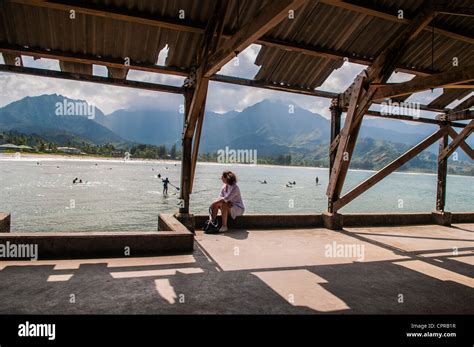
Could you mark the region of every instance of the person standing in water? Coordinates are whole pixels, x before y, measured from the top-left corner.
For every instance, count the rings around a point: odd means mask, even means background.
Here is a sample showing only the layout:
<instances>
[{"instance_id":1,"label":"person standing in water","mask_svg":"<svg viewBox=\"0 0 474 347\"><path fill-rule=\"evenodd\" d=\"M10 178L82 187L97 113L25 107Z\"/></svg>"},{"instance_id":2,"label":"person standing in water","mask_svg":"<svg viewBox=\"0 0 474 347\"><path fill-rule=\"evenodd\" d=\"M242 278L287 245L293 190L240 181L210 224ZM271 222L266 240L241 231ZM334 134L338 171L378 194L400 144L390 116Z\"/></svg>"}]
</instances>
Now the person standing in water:
<instances>
[{"instance_id":1,"label":"person standing in water","mask_svg":"<svg viewBox=\"0 0 474 347\"><path fill-rule=\"evenodd\" d=\"M222 226L219 230L219 232L224 232L228 230L227 221L229 213L232 219L234 219L244 214L245 208L242 199L239 187L238 188L236 175L231 171L224 171L221 177L223 184L218 198L210 205L211 215L211 221L214 222L217 217L218 211L221 210L222 218ZM210 233L214 233L212 230Z\"/></svg>"},{"instance_id":2,"label":"person standing in water","mask_svg":"<svg viewBox=\"0 0 474 347\"><path fill-rule=\"evenodd\" d=\"M316 185L320 184L319 183L319 179L320 178L316 177Z\"/></svg>"},{"instance_id":3,"label":"person standing in water","mask_svg":"<svg viewBox=\"0 0 474 347\"><path fill-rule=\"evenodd\" d=\"M166 179L162 179L163 185L163 195L167 195L168 193L168 186L169 182L170 182L168 178L166 176Z\"/></svg>"}]
</instances>

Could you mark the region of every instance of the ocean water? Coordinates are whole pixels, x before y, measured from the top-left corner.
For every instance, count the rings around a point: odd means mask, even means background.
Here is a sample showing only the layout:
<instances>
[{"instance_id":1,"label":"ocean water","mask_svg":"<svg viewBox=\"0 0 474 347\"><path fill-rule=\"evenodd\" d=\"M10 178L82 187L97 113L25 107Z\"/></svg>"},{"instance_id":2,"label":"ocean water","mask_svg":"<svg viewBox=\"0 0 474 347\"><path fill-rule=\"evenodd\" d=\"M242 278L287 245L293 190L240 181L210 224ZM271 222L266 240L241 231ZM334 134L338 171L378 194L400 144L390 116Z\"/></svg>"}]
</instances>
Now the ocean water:
<instances>
[{"instance_id":1,"label":"ocean water","mask_svg":"<svg viewBox=\"0 0 474 347\"><path fill-rule=\"evenodd\" d=\"M0 211L12 213L12 231L152 231L157 229L157 219L160 212L177 212L179 192L170 185L168 197L163 196L161 180L156 177L159 172L179 188L180 162L154 162L144 161L49 159L22 158L18 159L0 159ZM198 163L193 192L191 199L191 213L207 213L209 203L218 195L221 185L220 177L223 170L230 169L237 174L247 213L320 213L328 207L325 192L328 181L328 170L317 168L234 165ZM436 174L394 173L343 208L341 212L428 212L434 210L436 195ZM474 177L448 176L446 210L451 211L474 211ZM374 173L367 171L350 171L346 181L345 192ZM85 182L75 185L71 182L76 176ZM297 183L292 187L285 186L289 181ZM320 186L315 184L315 177L319 177ZM258 181L266 180L268 184L262 184Z\"/></svg>"}]
</instances>

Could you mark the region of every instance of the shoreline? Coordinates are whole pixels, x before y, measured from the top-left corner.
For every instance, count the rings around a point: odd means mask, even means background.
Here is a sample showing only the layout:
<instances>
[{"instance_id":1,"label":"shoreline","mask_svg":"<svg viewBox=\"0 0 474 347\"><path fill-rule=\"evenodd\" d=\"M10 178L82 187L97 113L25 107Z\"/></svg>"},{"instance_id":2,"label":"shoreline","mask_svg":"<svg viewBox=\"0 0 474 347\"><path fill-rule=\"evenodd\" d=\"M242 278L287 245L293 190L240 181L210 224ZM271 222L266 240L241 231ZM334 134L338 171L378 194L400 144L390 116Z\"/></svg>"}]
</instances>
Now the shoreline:
<instances>
[{"instance_id":1,"label":"shoreline","mask_svg":"<svg viewBox=\"0 0 474 347\"><path fill-rule=\"evenodd\" d=\"M15 153L0 153L0 162L5 161L59 161L77 161L92 162L97 161L101 162L122 163L152 163L161 164L159 163L181 164L181 160L169 159L159 159L137 158L132 158L128 160L121 158L96 156L92 155L81 155L57 154L21 153L21 157L15 157ZM259 164L223 163L204 161L198 161L197 165L222 165L226 166L253 167L275 167L289 169L303 169L328 171L329 168L319 167L288 165ZM436 176L436 173L417 171L397 171L392 174L425 175L429 175ZM378 170L354 169L349 169L349 171L374 173ZM466 177L474 177L469 175L449 174L447 176Z\"/></svg>"}]
</instances>

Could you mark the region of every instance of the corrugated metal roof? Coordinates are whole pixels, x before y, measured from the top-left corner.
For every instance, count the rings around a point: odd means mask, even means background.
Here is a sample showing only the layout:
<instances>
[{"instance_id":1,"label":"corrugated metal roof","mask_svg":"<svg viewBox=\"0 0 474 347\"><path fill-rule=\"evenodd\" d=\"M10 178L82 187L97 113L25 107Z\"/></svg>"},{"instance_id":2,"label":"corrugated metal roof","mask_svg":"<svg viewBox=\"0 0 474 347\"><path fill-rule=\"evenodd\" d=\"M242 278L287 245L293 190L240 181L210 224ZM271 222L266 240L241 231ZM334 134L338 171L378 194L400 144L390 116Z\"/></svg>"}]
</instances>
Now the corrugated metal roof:
<instances>
[{"instance_id":1,"label":"corrugated metal roof","mask_svg":"<svg viewBox=\"0 0 474 347\"><path fill-rule=\"evenodd\" d=\"M468 95L471 91L470 89L444 89L442 94L438 97L432 101L430 102L428 106L432 107L443 108L447 106L452 102L455 100L459 100L463 98Z\"/></svg>"},{"instance_id":2,"label":"corrugated metal roof","mask_svg":"<svg viewBox=\"0 0 474 347\"><path fill-rule=\"evenodd\" d=\"M71 20L68 13L64 11L1 1L0 41L23 46L103 57L123 59L127 57L139 63L155 64L162 49L168 44L169 50L165 65L171 67L188 68L192 67L201 48L202 30L213 14L217 0L88 0L81 3L126 11L130 14L149 17L158 16L180 21L179 14L183 9L185 17L183 21L201 29L197 32L181 31L98 16L77 14L76 19ZM403 30L404 24L310 0L296 12L294 20L287 18L266 34L268 38L348 53L371 60L375 58L387 44ZM254 62L261 67L254 79L271 83L296 86L313 89L321 85L335 69L341 67L343 61L282 50L278 48L263 46ZM401 64L419 69L445 71L453 68L453 57L457 57L460 65L472 61L474 45L441 35L423 31L402 58ZM234 32L251 21L260 10L272 1L230 0L229 14L225 22L225 32ZM414 0L351 0L351 3L369 7L381 8L395 15L399 9L403 9L406 18L412 18L420 9L422 2ZM474 18L442 14L435 18L436 25L474 38ZM89 67L71 63L60 65L68 71L90 71ZM459 7L474 7L471 0L456 1ZM449 92L442 101L449 103L447 98L455 93Z\"/></svg>"}]
</instances>

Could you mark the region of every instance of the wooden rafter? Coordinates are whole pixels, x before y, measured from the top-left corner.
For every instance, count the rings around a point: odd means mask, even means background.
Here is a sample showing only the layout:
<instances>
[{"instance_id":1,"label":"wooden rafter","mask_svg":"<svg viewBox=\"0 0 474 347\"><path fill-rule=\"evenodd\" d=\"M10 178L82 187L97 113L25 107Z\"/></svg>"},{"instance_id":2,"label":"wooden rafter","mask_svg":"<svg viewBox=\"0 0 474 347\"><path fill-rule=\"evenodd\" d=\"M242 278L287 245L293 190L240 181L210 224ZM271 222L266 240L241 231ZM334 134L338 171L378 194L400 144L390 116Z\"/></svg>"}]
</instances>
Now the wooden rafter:
<instances>
[{"instance_id":1,"label":"wooden rafter","mask_svg":"<svg viewBox=\"0 0 474 347\"><path fill-rule=\"evenodd\" d=\"M79 13L95 16L115 19L124 21L186 32L197 33L203 33L206 26L202 23L194 23L186 22L172 18L161 18L155 15L145 13L127 9L123 9L115 7L103 7L92 4L85 4L79 1L51 0L7 0L11 2L65 11L70 11L72 7ZM392 12L385 10L377 10L362 6L338 0L322 0L319 2L356 12L365 14L380 18L392 22L409 24L410 19L400 19ZM474 40L473 38L453 31L440 28L434 28L435 33L457 40L473 44ZM224 33L225 37L229 37L233 33ZM265 39L260 39L263 41L254 43L265 44ZM432 27L425 29L431 31ZM287 47L292 47L290 42Z\"/></svg>"},{"instance_id":2,"label":"wooden rafter","mask_svg":"<svg viewBox=\"0 0 474 347\"><path fill-rule=\"evenodd\" d=\"M335 49L331 49L310 45L279 40L268 36L264 36L254 43L267 47L277 48L285 51L301 53L310 56L320 57L335 60L346 60L352 63L364 65L369 65L375 60L362 56L358 56L353 53ZM402 64L397 64L396 71L423 76L430 75L437 71L409 66Z\"/></svg>"},{"instance_id":3,"label":"wooden rafter","mask_svg":"<svg viewBox=\"0 0 474 347\"><path fill-rule=\"evenodd\" d=\"M451 113L446 115L446 120L451 121L463 120L467 120L474 119L474 111L468 109L462 111Z\"/></svg>"},{"instance_id":4,"label":"wooden rafter","mask_svg":"<svg viewBox=\"0 0 474 347\"><path fill-rule=\"evenodd\" d=\"M149 72L181 76L185 76L189 75L190 71L185 69L176 68L156 65L155 64L141 63L130 60L127 63L122 59L104 57L100 57L84 54L63 52L55 50L48 50L9 44L5 42L0 42L0 52L17 56L25 55L37 58L38 57L49 59L56 59L62 61L85 64L89 64L102 65L108 67L120 69L128 69Z\"/></svg>"},{"instance_id":5,"label":"wooden rafter","mask_svg":"<svg viewBox=\"0 0 474 347\"><path fill-rule=\"evenodd\" d=\"M377 90L374 96L373 100L381 100L414 93L430 89L443 87L451 84L469 82L474 80L474 64L463 68L459 68L445 72L440 73L429 76L422 77L406 82L387 85L378 85Z\"/></svg>"},{"instance_id":6,"label":"wooden rafter","mask_svg":"<svg viewBox=\"0 0 474 347\"><path fill-rule=\"evenodd\" d=\"M73 73L25 67L21 67L6 65L0 65L0 71L7 72L45 77L55 78L85 82L91 82L101 84L116 86L133 88L153 91L157 91L178 94L183 94L185 90L181 87L136 81L135 81L90 75L86 75L77 73Z\"/></svg>"},{"instance_id":7,"label":"wooden rafter","mask_svg":"<svg viewBox=\"0 0 474 347\"><path fill-rule=\"evenodd\" d=\"M319 1L328 5L371 16L379 18L396 23L402 23L407 25L413 20L405 18L403 19L398 18L397 14L387 10L386 9L374 8L369 7L351 3L347 1L339 0L321 0ZM469 43L470 44L474 44L474 38L472 37L448 30L429 25L422 29L431 32L433 29L435 33L457 40ZM435 10L440 11L439 7Z\"/></svg>"},{"instance_id":8,"label":"wooden rafter","mask_svg":"<svg viewBox=\"0 0 474 347\"><path fill-rule=\"evenodd\" d=\"M471 95L470 97L465 100L455 107L453 108L453 112L465 110L470 108L474 106L474 95Z\"/></svg>"},{"instance_id":9,"label":"wooden rafter","mask_svg":"<svg viewBox=\"0 0 474 347\"><path fill-rule=\"evenodd\" d=\"M173 67L162 66L153 64L136 62L131 60L126 65L123 59L103 57L99 57L83 54L66 52L13 45L4 42L0 44L0 53L11 54L17 57L21 57L21 55L31 56L37 58L56 59L62 61L66 61L85 64L102 65L108 68L126 69L179 76L189 76L192 70ZM215 74L209 79L214 81L239 85L293 93L332 99L338 97L338 93L321 90L311 89L294 86L247 79L238 77ZM436 107L432 107L425 105L419 105L421 110L436 112L448 112L451 110ZM347 110L347 107L342 110Z\"/></svg>"},{"instance_id":10,"label":"wooden rafter","mask_svg":"<svg viewBox=\"0 0 474 347\"><path fill-rule=\"evenodd\" d=\"M456 149L474 130L474 119L470 121L470 122L452 141L440 154L438 158L438 162L442 161L445 158L449 157Z\"/></svg>"},{"instance_id":11,"label":"wooden rafter","mask_svg":"<svg viewBox=\"0 0 474 347\"><path fill-rule=\"evenodd\" d=\"M366 191L384 178L399 168L438 140L448 131L444 127L439 130L422 141L414 147L409 150L396 159L379 171L354 188L334 202L334 209L337 210L341 208Z\"/></svg>"},{"instance_id":12,"label":"wooden rafter","mask_svg":"<svg viewBox=\"0 0 474 347\"><path fill-rule=\"evenodd\" d=\"M110 18L129 22L185 32L201 34L205 32L205 23L192 23L181 20L161 17L131 10L125 10L117 8L109 8L105 9L96 5L77 2L73 2L38 0L10 0L12 2L66 11L73 9L78 13L106 18ZM373 60L367 58L362 56L356 56L352 52L348 52L306 45L296 42L291 42L279 40L268 36L264 36L257 39L254 43L269 47L279 48L288 51L297 52L312 56L322 57L337 60L348 59L350 62L367 65L371 64ZM397 71L416 74L417 75L430 75L433 71L400 64L397 67ZM222 38L231 38L235 33L227 31L223 31Z\"/></svg>"},{"instance_id":13,"label":"wooden rafter","mask_svg":"<svg viewBox=\"0 0 474 347\"><path fill-rule=\"evenodd\" d=\"M237 54L241 52L275 26L280 23L283 19L288 18L288 14L290 10L295 10L301 6L307 0L274 0L264 7L258 14L231 37L220 47L216 51L209 59L204 75L208 78L218 71Z\"/></svg>"},{"instance_id":14,"label":"wooden rafter","mask_svg":"<svg viewBox=\"0 0 474 347\"><path fill-rule=\"evenodd\" d=\"M400 120L421 123L438 125L442 125L446 123L446 121L438 119L434 119L421 117L415 117L407 115L384 114L380 112L370 110L366 112L366 116L373 117L383 118L388 119ZM456 122L448 121L448 125L458 127L464 128L466 124Z\"/></svg>"}]
</instances>

